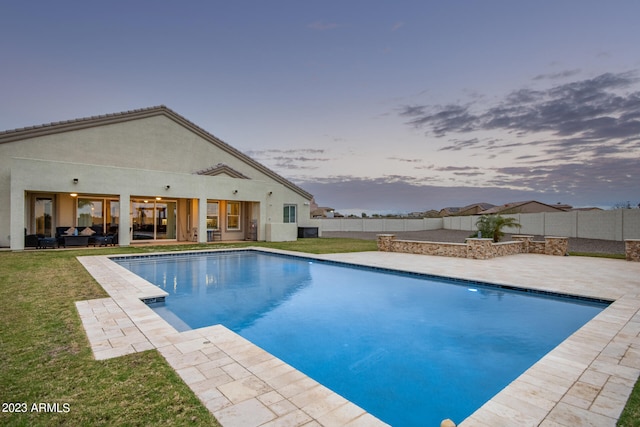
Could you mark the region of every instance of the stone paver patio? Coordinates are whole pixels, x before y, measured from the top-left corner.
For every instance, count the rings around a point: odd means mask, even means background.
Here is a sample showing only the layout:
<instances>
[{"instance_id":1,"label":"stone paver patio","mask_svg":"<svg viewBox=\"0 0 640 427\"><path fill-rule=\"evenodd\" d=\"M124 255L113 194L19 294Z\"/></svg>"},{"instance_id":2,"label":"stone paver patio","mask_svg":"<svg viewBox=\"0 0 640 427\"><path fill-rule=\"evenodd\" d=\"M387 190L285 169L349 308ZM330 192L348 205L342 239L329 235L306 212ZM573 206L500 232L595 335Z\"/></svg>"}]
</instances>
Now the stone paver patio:
<instances>
[{"instance_id":1,"label":"stone paver patio","mask_svg":"<svg viewBox=\"0 0 640 427\"><path fill-rule=\"evenodd\" d=\"M481 260L381 252L364 252L345 254L311 255L315 258L505 284L614 301L609 307L553 350L459 425L464 426L614 426L640 373L640 264L618 260L580 257L556 257L528 254ZM210 410L224 427L243 426L381 426L385 424L355 405L224 327L219 325L179 333L142 302L141 298L163 297L164 292L103 256L85 256L78 259L108 293L111 297L76 303L96 359L104 359L156 348Z\"/></svg>"}]
</instances>

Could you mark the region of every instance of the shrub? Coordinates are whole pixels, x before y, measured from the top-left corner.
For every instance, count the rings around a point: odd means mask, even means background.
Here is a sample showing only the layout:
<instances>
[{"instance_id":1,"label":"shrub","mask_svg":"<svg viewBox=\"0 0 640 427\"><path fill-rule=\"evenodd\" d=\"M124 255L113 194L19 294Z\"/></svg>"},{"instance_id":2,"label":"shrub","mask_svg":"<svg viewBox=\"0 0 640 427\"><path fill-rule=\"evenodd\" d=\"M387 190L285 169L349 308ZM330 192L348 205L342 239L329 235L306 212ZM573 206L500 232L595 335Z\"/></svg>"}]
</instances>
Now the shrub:
<instances>
[{"instance_id":1,"label":"shrub","mask_svg":"<svg viewBox=\"0 0 640 427\"><path fill-rule=\"evenodd\" d=\"M500 215L482 215L476 223L477 231L469 237L477 237L492 238L494 242L499 242L504 235L503 228L508 227L513 227L520 228L521 226L514 218L508 217L503 217Z\"/></svg>"}]
</instances>

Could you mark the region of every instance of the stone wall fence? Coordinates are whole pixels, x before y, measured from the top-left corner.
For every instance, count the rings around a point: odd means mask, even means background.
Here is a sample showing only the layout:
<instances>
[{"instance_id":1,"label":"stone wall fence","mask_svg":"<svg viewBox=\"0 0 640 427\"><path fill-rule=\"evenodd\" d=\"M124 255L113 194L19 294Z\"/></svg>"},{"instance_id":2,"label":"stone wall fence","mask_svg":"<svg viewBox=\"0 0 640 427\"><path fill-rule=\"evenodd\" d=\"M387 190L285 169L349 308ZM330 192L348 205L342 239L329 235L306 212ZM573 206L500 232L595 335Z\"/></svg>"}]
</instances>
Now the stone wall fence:
<instances>
[{"instance_id":1,"label":"stone wall fence","mask_svg":"<svg viewBox=\"0 0 640 427\"><path fill-rule=\"evenodd\" d=\"M377 234L377 245L379 251L441 256L476 259L489 259L501 256L513 255L523 253L540 254L556 256L564 256L568 254L568 237L561 237L545 236L545 241L534 241L531 235L512 235L513 241L493 243L492 239L484 238L467 238L465 243L433 242L423 241L397 240L395 234ZM640 239L626 239L625 245L626 260L640 262Z\"/></svg>"},{"instance_id":2,"label":"stone wall fence","mask_svg":"<svg viewBox=\"0 0 640 427\"><path fill-rule=\"evenodd\" d=\"M533 253L560 256L566 255L568 251L568 237L545 237L545 242L534 241L533 236L523 235L512 235L514 241L494 243L491 238L467 238L465 243L433 242L405 240L397 240L395 234L378 234L378 251L444 256L475 259L489 259L497 257L525 253ZM638 249L640 257L640 239Z\"/></svg>"}]
</instances>

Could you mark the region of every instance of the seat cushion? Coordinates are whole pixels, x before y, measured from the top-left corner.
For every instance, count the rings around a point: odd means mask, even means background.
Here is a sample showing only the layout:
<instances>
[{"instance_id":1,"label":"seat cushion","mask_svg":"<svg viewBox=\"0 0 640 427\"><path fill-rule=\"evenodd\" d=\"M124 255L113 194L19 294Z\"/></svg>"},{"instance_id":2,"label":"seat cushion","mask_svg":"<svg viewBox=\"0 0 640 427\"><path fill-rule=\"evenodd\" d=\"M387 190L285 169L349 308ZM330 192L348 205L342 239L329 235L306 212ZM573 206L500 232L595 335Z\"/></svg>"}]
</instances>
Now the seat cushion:
<instances>
[{"instance_id":1,"label":"seat cushion","mask_svg":"<svg viewBox=\"0 0 640 427\"><path fill-rule=\"evenodd\" d=\"M88 227L87 227L83 229L79 234L83 236L91 236L96 233L94 230Z\"/></svg>"}]
</instances>

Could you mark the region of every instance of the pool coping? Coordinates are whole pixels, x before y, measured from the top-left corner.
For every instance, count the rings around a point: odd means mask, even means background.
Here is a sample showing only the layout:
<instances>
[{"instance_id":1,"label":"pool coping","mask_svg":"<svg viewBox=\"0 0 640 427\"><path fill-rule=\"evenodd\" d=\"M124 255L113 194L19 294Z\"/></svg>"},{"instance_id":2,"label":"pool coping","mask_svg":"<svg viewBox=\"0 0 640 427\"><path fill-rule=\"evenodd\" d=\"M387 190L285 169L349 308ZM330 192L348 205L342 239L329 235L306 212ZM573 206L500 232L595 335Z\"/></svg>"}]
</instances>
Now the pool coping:
<instances>
[{"instance_id":1,"label":"pool coping","mask_svg":"<svg viewBox=\"0 0 640 427\"><path fill-rule=\"evenodd\" d=\"M542 255L521 254L488 260L473 260L432 256L381 252L368 252L319 255L261 248L240 248L223 250L253 250L372 267L472 280L613 301L611 305L541 359L458 426L475 426L527 425L536 426L615 425L640 373L640 264L617 260L576 257L546 257ZM224 427L274 425L376 426L385 424L360 408L231 331L219 325L179 333L139 299L165 295L160 289L110 260L113 256L85 256L77 258L108 293L110 298L76 302L77 307L96 359L103 359L155 348L161 353ZM601 286L614 282L616 286Z\"/></svg>"},{"instance_id":2,"label":"pool coping","mask_svg":"<svg viewBox=\"0 0 640 427\"><path fill-rule=\"evenodd\" d=\"M224 427L236 427L290 425L365 427L388 426L363 409L223 326L219 325L179 332L141 300L166 296L166 292L112 261L117 255L105 256L82 256L77 259L105 290L110 298L75 302L86 332L95 358L101 360L156 348ZM185 251L180 254L210 252L206 251Z\"/></svg>"}]
</instances>

